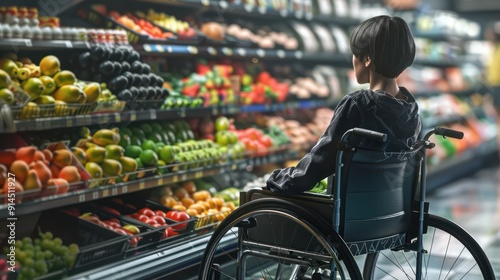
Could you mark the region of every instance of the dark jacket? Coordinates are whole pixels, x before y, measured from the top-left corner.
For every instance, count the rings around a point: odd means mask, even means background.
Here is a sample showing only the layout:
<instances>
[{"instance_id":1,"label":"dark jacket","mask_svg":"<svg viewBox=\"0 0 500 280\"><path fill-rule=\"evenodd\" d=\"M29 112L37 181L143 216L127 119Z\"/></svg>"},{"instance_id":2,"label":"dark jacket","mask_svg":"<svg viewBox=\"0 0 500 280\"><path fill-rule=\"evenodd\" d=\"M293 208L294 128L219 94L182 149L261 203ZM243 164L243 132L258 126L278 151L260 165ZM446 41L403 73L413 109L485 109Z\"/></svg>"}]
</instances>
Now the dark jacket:
<instances>
[{"instance_id":1,"label":"dark jacket","mask_svg":"<svg viewBox=\"0 0 500 280\"><path fill-rule=\"evenodd\" d=\"M388 140L384 143L352 136L349 137L348 142L351 146L375 150L398 152L404 150L409 150L417 140L420 133L421 127L417 104L414 97L406 88L400 87L401 92L407 97L406 101L395 98L388 93L383 91L359 90L346 95L340 102L328 127L311 151L302 158L296 166L273 171L267 182L267 188L275 192L298 193L311 189L319 181L333 174L335 170L337 147L343 134L349 129L357 127L373 130L387 134Z\"/></svg>"}]
</instances>

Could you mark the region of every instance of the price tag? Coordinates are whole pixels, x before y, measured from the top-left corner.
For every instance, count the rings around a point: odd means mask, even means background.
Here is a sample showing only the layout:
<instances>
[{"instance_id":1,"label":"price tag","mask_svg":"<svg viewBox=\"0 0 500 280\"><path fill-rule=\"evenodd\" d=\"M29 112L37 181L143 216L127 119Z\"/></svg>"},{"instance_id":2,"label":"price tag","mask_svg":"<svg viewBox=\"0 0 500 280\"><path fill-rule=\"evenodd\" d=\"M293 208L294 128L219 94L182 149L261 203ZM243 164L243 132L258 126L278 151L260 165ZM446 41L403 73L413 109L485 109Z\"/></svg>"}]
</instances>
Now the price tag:
<instances>
[{"instance_id":1,"label":"price tag","mask_svg":"<svg viewBox=\"0 0 500 280\"><path fill-rule=\"evenodd\" d=\"M80 194L78 197L78 201L81 202L85 202L86 199L85 194Z\"/></svg>"},{"instance_id":2,"label":"price tag","mask_svg":"<svg viewBox=\"0 0 500 280\"><path fill-rule=\"evenodd\" d=\"M182 174L181 177L181 181L186 181L187 179L187 174Z\"/></svg>"},{"instance_id":3,"label":"price tag","mask_svg":"<svg viewBox=\"0 0 500 280\"><path fill-rule=\"evenodd\" d=\"M196 172L195 173L195 178L199 178L203 177L203 172L202 171L198 171Z\"/></svg>"},{"instance_id":4,"label":"price tag","mask_svg":"<svg viewBox=\"0 0 500 280\"><path fill-rule=\"evenodd\" d=\"M73 119L71 118L67 118L66 121L66 126L69 127L73 127Z\"/></svg>"},{"instance_id":5,"label":"price tag","mask_svg":"<svg viewBox=\"0 0 500 280\"><path fill-rule=\"evenodd\" d=\"M163 46L161 45L156 45L156 51L160 53L163 53L165 50Z\"/></svg>"},{"instance_id":6,"label":"price tag","mask_svg":"<svg viewBox=\"0 0 500 280\"><path fill-rule=\"evenodd\" d=\"M26 39L25 42L26 47L32 47L33 45L31 40L30 39Z\"/></svg>"},{"instance_id":7,"label":"price tag","mask_svg":"<svg viewBox=\"0 0 500 280\"><path fill-rule=\"evenodd\" d=\"M156 111L155 109L150 109L150 120L153 120L157 118Z\"/></svg>"},{"instance_id":8,"label":"price tag","mask_svg":"<svg viewBox=\"0 0 500 280\"><path fill-rule=\"evenodd\" d=\"M130 121L136 121L137 120L137 116L134 110L132 113L131 111L130 117Z\"/></svg>"},{"instance_id":9,"label":"price tag","mask_svg":"<svg viewBox=\"0 0 500 280\"><path fill-rule=\"evenodd\" d=\"M35 119L35 129L38 130L42 130L43 128L43 121L42 121L39 119Z\"/></svg>"},{"instance_id":10,"label":"price tag","mask_svg":"<svg viewBox=\"0 0 500 280\"><path fill-rule=\"evenodd\" d=\"M212 111L212 115L218 115L218 108L214 106L211 107Z\"/></svg>"},{"instance_id":11,"label":"price tag","mask_svg":"<svg viewBox=\"0 0 500 280\"><path fill-rule=\"evenodd\" d=\"M110 122L110 120L109 115L105 114L101 116L101 122L102 124L106 124Z\"/></svg>"},{"instance_id":12,"label":"price tag","mask_svg":"<svg viewBox=\"0 0 500 280\"><path fill-rule=\"evenodd\" d=\"M262 49L257 49L257 50L256 52L259 57L264 57L266 54L264 50Z\"/></svg>"},{"instance_id":13,"label":"price tag","mask_svg":"<svg viewBox=\"0 0 500 280\"><path fill-rule=\"evenodd\" d=\"M266 14L267 10L268 9L264 6L260 6L258 9L259 13L262 14Z\"/></svg>"},{"instance_id":14,"label":"price tag","mask_svg":"<svg viewBox=\"0 0 500 280\"><path fill-rule=\"evenodd\" d=\"M183 118L187 117L186 116L186 110L185 108L181 108L179 112L178 112L180 117Z\"/></svg>"},{"instance_id":15,"label":"price tag","mask_svg":"<svg viewBox=\"0 0 500 280\"><path fill-rule=\"evenodd\" d=\"M141 181L143 182L139 182L139 189L141 190L145 188L145 182Z\"/></svg>"},{"instance_id":16,"label":"price tag","mask_svg":"<svg viewBox=\"0 0 500 280\"><path fill-rule=\"evenodd\" d=\"M207 50L209 54L213 56L217 55L217 51L216 49L212 47L208 47Z\"/></svg>"},{"instance_id":17,"label":"price tag","mask_svg":"<svg viewBox=\"0 0 500 280\"><path fill-rule=\"evenodd\" d=\"M210 2L210 0L201 0L202 5L207 6L209 6Z\"/></svg>"},{"instance_id":18,"label":"price tag","mask_svg":"<svg viewBox=\"0 0 500 280\"><path fill-rule=\"evenodd\" d=\"M221 49L223 50L222 51L224 55L228 56L232 56L233 54L233 50L230 48L225 47Z\"/></svg>"},{"instance_id":19,"label":"price tag","mask_svg":"<svg viewBox=\"0 0 500 280\"><path fill-rule=\"evenodd\" d=\"M277 57L282 58L282 59L286 57L286 54L284 50L277 50Z\"/></svg>"},{"instance_id":20,"label":"price tag","mask_svg":"<svg viewBox=\"0 0 500 280\"><path fill-rule=\"evenodd\" d=\"M122 186L122 190L121 193L124 194L128 193L128 186L124 185L126 186Z\"/></svg>"},{"instance_id":21,"label":"price tag","mask_svg":"<svg viewBox=\"0 0 500 280\"><path fill-rule=\"evenodd\" d=\"M147 52L152 52L152 49L150 45L146 44L144 46L143 44L143 49Z\"/></svg>"},{"instance_id":22,"label":"price tag","mask_svg":"<svg viewBox=\"0 0 500 280\"><path fill-rule=\"evenodd\" d=\"M173 51L172 47L170 46L167 47L167 52L170 53L174 52Z\"/></svg>"},{"instance_id":23,"label":"price tag","mask_svg":"<svg viewBox=\"0 0 500 280\"><path fill-rule=\"evenodd\" d=\"M187 49L187 51L191 54L195 55L198 54L198 48L194 46L188 46Z\"/></svg>"},{"instance_id":24,"label":"price tag","mask_svg":"<svg viewBox=\"0 0 500 280\"><path fill-rule=\"evenodd\" d=\"M121 115L118 113L116 113L115 116L115 122L119 123L120 121L121 123Z\"/></svg>"},{"instance_id":25,"label":"price tag","mask_svg":"<svg viewBox=\"0 0 500 280\"><path fill-rule=\"evenodd\" d=\"M92 199L95 200L99 198L99 193L96 191L92 193Z\"/></svg>"},{"instance_id":26,"label":"price tag","mask_svg":"<svg viewBox=\"0 0 500 280\"><path fill-rule=\"evenodd\" d=\"M296 51L295 54L294 54L297 59L302 59L303 57L303 53L300 51Z\"/></svg>"},{"instance_id":27,"label":"price tag","mask_svg":"<svg viewBox=\"0 0 500 280\"><path fill-rule=\"evenodd\" d=\"M236 48L236 52L241 56L245 56L246 54L246 50L242 48L238 48L237 50Z\"/></svg>"},{"instance_id":28,"label":"price tag","mask_svg":"<svg viewBox=\"0 0 500 280\"><path fill-rule=\"evenodd\" d=\"M118 193L118 189L116 188L112 188L111 193L113 196L117 195Z\"/></svg>"},{"instance_id":29,"label":"price tag","mask_svg":"<svg viewBox=\"0 0 500 280\"><path fill-rule=\"evenodd\" d=\"M179 181L178 175L174 175L172 179L172 182L175 183Z\"/></svg>"},{"instance_id":30,"label":"price tag","mask_svg":"<svg viewBox=\"0 0 500 280\"><path fill-rule=\"evenodd\" d=\"M163 178L159 178L157 181L157 186L162 186L163 184Z\"/></svg>"},{"instance_id":31,"label":"price tag","mask_svg":"<svg viewBox=\"0 0 500 280\"><path fill-rule=\"evenodd\" d=\"M228 7L228 3L225 1L219 1L219 6L223 9L227 9Z\"/></svg>"},{"instance_id":32,"label":"price tag","mask_svg":"<svg viewBox=\"0 0 500 280\"><path fill-rule=\"evenodd\" d=\"M104 189L102 192L102 197L106 197L109 196L109 190L108 189Z\"/></svg>"},{"instance_id":33,"label":"price tag","mask_svg":"<svg viewBox=\"0 0 500 280\"><path fill-rule=\"evenodd\" d=\"M65 44L67 48L73 48L73 45L71 41L65 41Z\"/></svg>"},{"instance_id":34,"label":"price tag","mask_svg":"<svg viewBox=\"0 0 500 280\"><path fill-rule=\"evenodd\" d=\"M245 4L244 7L245 11L250 13L251 12L253 11L254 6L249 4Z\"/></svg>"}]
</instances>

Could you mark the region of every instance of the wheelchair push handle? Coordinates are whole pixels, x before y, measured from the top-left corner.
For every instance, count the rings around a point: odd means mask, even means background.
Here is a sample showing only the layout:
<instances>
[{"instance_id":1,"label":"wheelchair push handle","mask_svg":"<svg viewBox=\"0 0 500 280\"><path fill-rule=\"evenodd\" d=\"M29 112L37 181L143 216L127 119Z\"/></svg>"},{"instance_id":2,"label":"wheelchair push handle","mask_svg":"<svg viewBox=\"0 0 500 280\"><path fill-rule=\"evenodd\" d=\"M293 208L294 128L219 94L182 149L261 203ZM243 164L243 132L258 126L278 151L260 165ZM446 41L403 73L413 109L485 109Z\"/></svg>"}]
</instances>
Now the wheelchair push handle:
<instances>
[{"instance_id":1,"label":"wheelchair push handle","mask_svg":"<svg viewBox=\"0 0 500 280\"><path fill-rule=\"evenodd\" d=\"M444 137L449 137L458 139L462 139L464 135L464 133L462 132L446 128L441 127L437 127L433 130L436 135L440 135Z\"/></svg>"},{"instance_id":2,"label":"wheelchair push handle","mask_svg":"<svg viewBox=\"0 0 500 280\"><path fill-rule=\"evenodd\" d=\"M360 128L354 128L347 131L342 138L344 140L346 139L348 135L352 134L360 137L377 141L381 142L385 142L387 139L387 134L371 130ZM344 141L341 142L345 143Z\"/></svg>"}]
</instances>

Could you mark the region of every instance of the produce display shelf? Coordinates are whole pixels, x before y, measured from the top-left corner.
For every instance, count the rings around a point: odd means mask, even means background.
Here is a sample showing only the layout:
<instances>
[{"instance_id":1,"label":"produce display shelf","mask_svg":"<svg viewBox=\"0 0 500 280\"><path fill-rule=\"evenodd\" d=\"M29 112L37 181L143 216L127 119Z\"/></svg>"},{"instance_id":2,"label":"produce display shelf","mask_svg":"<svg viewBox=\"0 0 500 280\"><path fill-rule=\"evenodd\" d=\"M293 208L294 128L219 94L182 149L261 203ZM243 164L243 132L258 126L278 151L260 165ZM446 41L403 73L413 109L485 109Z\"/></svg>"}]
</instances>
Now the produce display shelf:
<instances>
[{"instance_id":1,"label":"produce display shelf","mask_svg":"<svg viewBox=\"0 0 500 280\"><path fill-rule=\"evenodd\" d=\"M93 45L89 42L85 41L57 40L37 40L18 38L3 38L0 41L0 49L5 50L37 50L58 49L65 50L69 49L80 50L91 49L89 48Z\"/></svg>"},{"instance_id":2,"label":"produce display shelf","mask_svg":"<svg viewBox=\"0 0 500 280\"><path fill-rule=\"evenodd\" d=\"M211 234L204 234L204 235L185 238L176 242L147 254L125 259L125 260L108 265L103 266L65 278L69 280L82 279L152 279L158 277L168 277L163 279L169 279L168 276L176 272L183 271L190 269L196 273L197 271L196 267L201 261L204 250L210 238ZM221 239L220 243L224 250L231 250L236 244L236 236L233 234L228 234ZM174 279L188 279L184 278L171 278Z\"/></svg>"},{"instance_id":3,"label":"produce display shelf","mask_svg":"<svg viewBox=\"0 0 500 280\"><path fill-rule=\"evenodd\" d=\"M290 51L290 50L253 48L233 47L221 47L209 46L187 45L161 44L137 44L133 47L142 54L155 54L165 56L174 56L219 57L242 58L272 59L275 60L287 60L322 61L326 60L332 62L347 62L351 63L351 54L333 53L310 53L299 50Z\"/></svg>"},{"instance_id":4,"label":"produce display shelf","mask_svg":"<svg viewBox=\"0 0 500 280\"><path fill-rule=\"evenodd\" d=\"M242 112L269 112L288 109L306 109L319 107L327 105L325 100L305 100L301 101L293 101L285 103L260 105L249 105L243 106L231 105L197 108L181 108L162 110L151 109L138 111L133 110L116 113L108 113L72 116L45 118L41 118L26 120L15 120L11 130L0 130L0 133L11 133L23 131L39 131L77 126L102 125L125 122L153 120L162 120L208 116L215 116L221 114L234 114Z\"/></svg>"},{"instance_id":5,"label":"produce display shelf","mask_svg":"<svg viewBox=\"0 0 500 280\"><path fill-rule=\"evenodd\" d=\"M489 164L488 159L491 155L496 155L498 152L497 140L496 137L485 141L475 148L467 150L434 166L428 167L429 170L427 176L427 191L430 192L445 184L477 171Z\"/></svg>"},{"instance_id":6,"label":"produce display shelf","mask_svg":"<svg viewBox=\"0 0 500 280\"><path fill-rule=\"evenodd\" d=\"M428 39L436 41L442 41L459 40L457 41L472 40L477 39L477 36L471 36L464 34L449 34L445 32L441 32L435 31L436 32L427 31L423 32L419 31L414 31L413 33L414 37Z\"/></svg>"},{"instance_id":7,"label":"produce display shelf","mask_svg":"<svg viewBox=\"0 0 500 280\"><path fill-rule=\"evenodd\" d=\"M265 18L267 20L294 20L292 19L324 22L337 24L343 26L352 26L357 24L360 22L358 19L347 16L321 15L314 15L309 13L297 12L291 12L284 10L267 9L264 7L246 4L236 4L223 0L185 0L181 1L171 0L138 0L136 1L167 5L172 5L190 8L206 9L207 11L216 12L223 15L242 16L257 19Z\"/></svg>"},{"instance_id":8,"label":"produce display shelf","mask_svg":"<svg viewBox=\"0 0 500 280\"><path fill-rule=\"evenodd\" d=\"M202 168L197 168L189 170L153 176L127 182L87 189L71 192L61 195L48 196L24 203L14 205L15 210L10 209L8 204L4 204L0 205L0 218L12 217L11 213L15 213L16 216L20 216L41 211L69 205L87 202L105 198L153 188L164 185L221 174L228 171L243 170L250 166L256 166L270 163L281 162L296 157L296 152L287 150L260 157L248 158L224 163Z\"/></svg>"},{"instance_id":9,"label":"produce display shelf","mask_svg":"<svg viewBox=\"0 0 500 280\"><path fill-rule=\"evenodd\" d=\"M419 91L414 93L415 97L419 98L422 97L427 97L440 96L445 93L449 93L456 96L465 97L469 96L477 92L482 87L481 85L477 85L472 87L468 89L457 91L446 92L435 90L423 91Z\"/></svg>"}]
</instances>

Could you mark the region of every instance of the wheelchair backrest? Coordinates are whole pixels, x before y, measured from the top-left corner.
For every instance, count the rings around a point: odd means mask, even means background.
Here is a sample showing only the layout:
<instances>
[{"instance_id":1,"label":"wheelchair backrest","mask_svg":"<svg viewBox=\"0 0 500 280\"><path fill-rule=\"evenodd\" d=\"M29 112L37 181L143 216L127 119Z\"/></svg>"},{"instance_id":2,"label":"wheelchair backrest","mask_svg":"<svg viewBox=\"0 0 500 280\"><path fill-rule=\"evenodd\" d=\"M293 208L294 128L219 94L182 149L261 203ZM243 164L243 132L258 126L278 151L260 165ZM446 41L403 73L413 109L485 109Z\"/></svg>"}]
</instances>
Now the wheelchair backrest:
<instances>
[{"instance_id":1,"label":"wheelchair backrest","mask_svg":"<svg viewBox=\"0 0 500 280\"><path fill-rule=\"evenodd\" d=\"M347 243L381 239L407 232L409 226L415 192L420 183L420 162L417 155L418 151L394 153L356 149L352 151L345 151L342 161L344 166L342 170L340 186L341 205L340 218L340 234ZM335 181L333 186L337 186L335 179L329 181Z\"/></svg>"}]
</instances>

